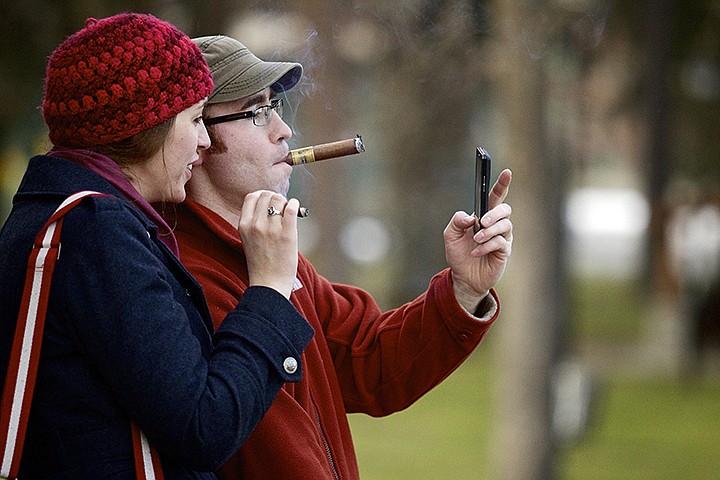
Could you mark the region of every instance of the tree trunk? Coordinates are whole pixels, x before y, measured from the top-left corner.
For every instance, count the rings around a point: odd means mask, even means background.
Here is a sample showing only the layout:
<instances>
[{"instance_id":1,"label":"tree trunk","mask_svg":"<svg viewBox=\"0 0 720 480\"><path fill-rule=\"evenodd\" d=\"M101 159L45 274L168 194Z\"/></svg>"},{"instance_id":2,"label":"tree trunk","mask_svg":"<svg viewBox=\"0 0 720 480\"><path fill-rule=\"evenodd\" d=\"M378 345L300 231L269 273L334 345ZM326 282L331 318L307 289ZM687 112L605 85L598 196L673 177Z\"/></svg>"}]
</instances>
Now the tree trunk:
<instances>
[{"instance_id":1,"label":"tree trunk","mask_svg":"<svg viewBox=\"0 0 720 480\"><path fill-rule=\"evenodd\" d=\"M551 376L557 353L558 335L563 299L560 253L562 236L560 211L565 173L556 155L548 155L544 116L546 92L542 61L545 42L542 21L546 8L543 2L504 0L497 2L496 28L499 33L497 58L502 60L496 80L499 106L507 127L506 144L502 155L507 158L514 175L509 202L513 207L514 241L513 253L506 277L500 287L504 307L501 321L498 325L499 405L496 474L490 478L523 480L552 478L554 449L551 425Z\"/></svg>"}]
</instances>

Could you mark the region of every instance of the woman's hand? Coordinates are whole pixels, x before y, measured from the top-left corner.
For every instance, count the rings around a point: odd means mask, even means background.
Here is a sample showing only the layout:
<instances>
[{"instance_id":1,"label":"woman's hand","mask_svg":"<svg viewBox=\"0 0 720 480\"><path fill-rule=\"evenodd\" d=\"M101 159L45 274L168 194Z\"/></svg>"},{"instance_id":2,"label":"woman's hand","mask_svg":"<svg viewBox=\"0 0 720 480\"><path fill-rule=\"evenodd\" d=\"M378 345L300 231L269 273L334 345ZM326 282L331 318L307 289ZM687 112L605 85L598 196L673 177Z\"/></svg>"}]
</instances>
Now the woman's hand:
<instances>
[{"instance_id":1,"label":"woman's hand","mask_svg":"<svg viewBox=\"0 0 720 480\"><path fill-rule=\"evenodd\" d=\"M282 195L268 191L257 191L247 195L244 200L238 230L242 240L247 260L250 286L265 286L275 289L289 299L297 273L298 253L297 215L300 203L295 199L286 200Z\"/></svg>"}]
</instances>

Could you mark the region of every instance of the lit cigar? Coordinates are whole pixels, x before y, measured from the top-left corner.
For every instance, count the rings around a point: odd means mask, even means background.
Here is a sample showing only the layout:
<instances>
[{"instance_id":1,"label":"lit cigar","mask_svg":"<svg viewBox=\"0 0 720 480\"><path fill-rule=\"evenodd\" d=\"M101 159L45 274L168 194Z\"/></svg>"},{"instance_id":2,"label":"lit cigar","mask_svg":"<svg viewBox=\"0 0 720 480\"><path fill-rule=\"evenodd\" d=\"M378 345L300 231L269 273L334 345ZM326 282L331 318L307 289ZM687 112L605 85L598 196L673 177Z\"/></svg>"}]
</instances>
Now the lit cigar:
<instances>
[{"instance_id":1,"label":"lit cigar","mask_svg":"<svg viewBox=\"0 0 720 480\"><path fill-rule=\"evenodd\" d=\"M361 136L357 135L355 138L296 149L289 152L286 161L293 166L300 165L322 160L350 155L360 153L365 151Z\"/></svg>"},{"instance_id":2,"label":"lit cigar","mask_svg":"<svg viewBox=\"0 0 720 480\"><path fill-rule=\"evenodd\" d=\"M277 209L273 206L271 206L267 209L267 213L269 217L278 216L283 216L283 212ZM300 207L297 213L297 217L304 218L309 215L309 209L304 207Z\"/></svg>"}]
</instances>

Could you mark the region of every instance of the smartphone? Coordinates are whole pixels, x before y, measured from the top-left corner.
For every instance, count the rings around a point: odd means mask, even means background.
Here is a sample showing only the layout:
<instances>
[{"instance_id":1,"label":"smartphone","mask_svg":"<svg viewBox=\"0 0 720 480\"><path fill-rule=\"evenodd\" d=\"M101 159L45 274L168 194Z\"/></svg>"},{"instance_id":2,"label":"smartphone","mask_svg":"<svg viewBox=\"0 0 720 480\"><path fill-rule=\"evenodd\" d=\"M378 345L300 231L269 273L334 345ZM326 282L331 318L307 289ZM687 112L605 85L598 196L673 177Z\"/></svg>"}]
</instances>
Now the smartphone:
<instances>
[{"instance_id":1,"label":"smartphone","mask_svg":"<svg viewBox=\"0 0 720 480\"><path fill-rule=\"evenodd\" d=\"M488 210L488 199L490 187L491 169L491 157L480 145L476 149L475 178L475 193L474 212L476 216L476 222L474 230L476 232L480 230L480 219Z\"/></svg>"}]
</instances>

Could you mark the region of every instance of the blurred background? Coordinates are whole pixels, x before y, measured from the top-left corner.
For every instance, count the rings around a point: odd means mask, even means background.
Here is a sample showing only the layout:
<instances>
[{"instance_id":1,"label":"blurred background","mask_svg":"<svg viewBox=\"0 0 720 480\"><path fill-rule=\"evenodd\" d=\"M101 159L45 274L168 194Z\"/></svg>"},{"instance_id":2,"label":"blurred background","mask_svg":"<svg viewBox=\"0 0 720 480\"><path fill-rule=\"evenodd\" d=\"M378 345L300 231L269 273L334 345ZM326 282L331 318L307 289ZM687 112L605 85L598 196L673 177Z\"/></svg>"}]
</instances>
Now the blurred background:
<instances>
[{"instance_id":1,"label":"blurred background","mask_svg":"<svg viewBox=\"0 0 720 480\"><path fill-rule=\"evenodd\" d=\"M406 411L381 419L351 415L363 479L720 479L720 0L642 0L499 0L235 1L5 0L0 7L0 220L4 219L29 157L49 148L40 111L45 59L64 38L82 27L87 17L102 17L123 11L146 11L171 22L192 36L224 33L238 38L264 59L301 61L307 75L286 100L286 120L294 129L292 148L362 135L367 151L363 154L295 168L292 192L313 214L301 223L301 249L330 280L366 287L384 308L396 307L423 292L432 275L445 267L442 231L456 210L472 211L475 146L482 145L493 157L494 177L503 167L514 170L509 202L513 207L514 251L507 273L497 288L503 305L501 317L476 353L451 377Z\"/></svg>"}]
</instances>

